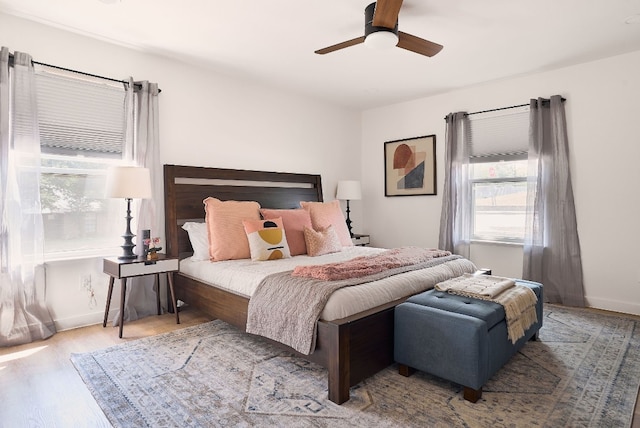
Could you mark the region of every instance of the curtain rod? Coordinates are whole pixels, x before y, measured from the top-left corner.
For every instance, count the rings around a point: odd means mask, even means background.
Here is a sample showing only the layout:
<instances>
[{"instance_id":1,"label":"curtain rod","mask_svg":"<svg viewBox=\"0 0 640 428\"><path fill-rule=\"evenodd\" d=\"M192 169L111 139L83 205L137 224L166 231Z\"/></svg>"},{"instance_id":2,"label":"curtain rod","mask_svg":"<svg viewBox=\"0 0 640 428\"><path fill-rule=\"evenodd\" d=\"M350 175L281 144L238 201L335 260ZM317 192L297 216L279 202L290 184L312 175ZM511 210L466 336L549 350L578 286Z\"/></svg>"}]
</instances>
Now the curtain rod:
<instances>
[{"instance_id":1,"label":"curtain rod","mask_svg":"<svg viewBox=\"0 0 640 428\"><path fill-rule=\"evenodd\" d=\"M530 105L528 102L527 104L523 104L504 107L491 109L480 111L468 113L465 113L465 116L468 116L477 114L486 113L504 110L511 109L528 106ZM567 100L563 96L561 99L563 103ZM548 102L551 100L545 99L543 99L543 102ZM444 119L446 120L446 116Z\"/></svg>"},{"instance_id":2,"label":"curtain rod","mask_svg":"<svg viewBox=\"0 0 640 428\"><path fill-rule=\"evenodd\" d=\"M32 60L32 64L35 64L52 68L60 70L74 73L87 76L106 80L121 83L127 85L130 83L124 80L107 77L76 70L54 65ZM14 56L11 52L9 55L9 64L12 65L14 60ZM136 87L141 89L142 85L138 83L134 83L135 88ZM158 89L159 94L162 89Z\"/></svg>"},{"instance_id":3,"label":"curtain rod","mask_svg":"<svg viewBox=\"0 0 640 428\"><path fill-rule=\"evenodd\" d=\"M497 108L480 111L468 113L464 114L467 116L478 114L486 113L504 110L517 108L522 107L529 106L529 103L525 104L515 105L512 106Z\"/></svg>"}]
</instances>

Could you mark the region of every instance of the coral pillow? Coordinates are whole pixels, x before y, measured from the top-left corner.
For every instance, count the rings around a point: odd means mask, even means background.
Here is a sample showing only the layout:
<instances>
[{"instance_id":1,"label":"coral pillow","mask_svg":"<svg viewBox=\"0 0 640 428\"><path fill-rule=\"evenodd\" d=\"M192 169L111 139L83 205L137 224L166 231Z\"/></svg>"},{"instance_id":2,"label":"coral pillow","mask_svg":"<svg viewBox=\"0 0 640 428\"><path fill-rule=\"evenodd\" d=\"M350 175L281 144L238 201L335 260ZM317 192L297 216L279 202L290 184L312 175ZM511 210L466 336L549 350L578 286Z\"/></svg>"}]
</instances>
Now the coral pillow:
<instances>
[{"instance_id":1,"label":"coral pillow","mask_svg":"<svg viewBox=\"0 0 640 428\"><path fill-rule=\"evenodd\" d=\"M292 256L306 254L307 252L304 235L304 227L313 228L309 211L302 209L261 209L260 211L264 219L270 219L281 218L283 223L290 252Z\"/></svg>"},{"instance_id":2,"label":"coral pillow","mask_svg":"<svg viewBox=\"0 0 640 428\"><path fill-rule=\"evenodd\" d=\"M252 260L257 261L273 260L292 257L291 256L282 219L277 217L277 219L261 220L247 220L243 221L244 228L248 238Z\"/></svg>"},{"instance_id":3,"label":"coral pillow","mask_svg":"<svg viewBox=\"0 0 640 428\"><path fill-rule=\"evenodd\" d=\"M350 234L346 225L346 222L341 210L339 200L335 200L330 202L300 202L300 205L310 213L312 225L315 230L319 230L324 229L330 225L333 226L338 236L342 246L353 246Z\"/></svg>"},{"instance_id":4,"label":"coral pillow","mask_svg":"<svg viewBox=\"0 0 640 428\"><path fill-rule=\"evenodd\" d=\"M332 225L330 225L326 228L317 231L304 226L304 233L307 249L307 254L310 256L318 256L331 253L340 252L342 248L339 238Z\"/></svg>"},{"instance_id":5,"label":"coral pillow","mask_svg":"<svg viewBox=\"0 0 640 428\"><path fill-rule=\"evenodd\" d=\"M257 202L249 201L221 201L215 198L209 197L204 200L209 241L209 257L214 261L250 258L250 251L248 239L243 226L243 220L260 220L259 210L260 206Z\"/></svg>"}]
</instances>

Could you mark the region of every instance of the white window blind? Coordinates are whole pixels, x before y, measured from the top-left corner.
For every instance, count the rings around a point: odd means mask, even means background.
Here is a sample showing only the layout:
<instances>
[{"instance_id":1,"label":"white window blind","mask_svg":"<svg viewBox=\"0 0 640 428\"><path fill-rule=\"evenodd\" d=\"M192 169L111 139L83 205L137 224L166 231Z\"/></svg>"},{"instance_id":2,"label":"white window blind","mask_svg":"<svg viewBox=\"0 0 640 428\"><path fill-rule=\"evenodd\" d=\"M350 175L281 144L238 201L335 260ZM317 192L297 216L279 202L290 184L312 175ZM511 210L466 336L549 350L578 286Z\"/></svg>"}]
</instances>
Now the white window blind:
<instances>
[{"instance_id":1,"label":"white window blind","mask_svg":"<svg viewBox=\"0 0 640 428\"><path fill-rule=\"evenodd\" d=\"M528 150L529 106L524 106L500 111L476 114L469 116L469 130L466 136L469 147L470 159L471 163L484 162L493 162L503 160L515 160L526 159Z\"/></svg>"},{"instance_id":2,"label":"white window blind","mask_svg":"<svg viewBox=\"0 0 640 428\"><path fill-rule=\"evenodd\" d=\"M125 133L125 121L124 112L125 92L123 84L41 65L35 65L38 106L38 116L42 153L48 153L121 158Z\"/></svg>"}]
</instances>

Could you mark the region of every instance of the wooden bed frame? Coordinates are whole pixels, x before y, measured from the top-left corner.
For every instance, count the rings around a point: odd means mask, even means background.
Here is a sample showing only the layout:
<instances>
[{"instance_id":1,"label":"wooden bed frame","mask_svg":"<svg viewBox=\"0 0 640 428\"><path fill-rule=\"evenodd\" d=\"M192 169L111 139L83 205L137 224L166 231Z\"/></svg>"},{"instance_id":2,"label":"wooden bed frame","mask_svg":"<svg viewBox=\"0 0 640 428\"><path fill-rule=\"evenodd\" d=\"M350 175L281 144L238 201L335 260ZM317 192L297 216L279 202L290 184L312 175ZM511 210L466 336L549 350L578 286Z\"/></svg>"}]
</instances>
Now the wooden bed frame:
<instances>
[{"instance_id":1,"label":"wooden bed frame","mask_svg":"<svg viewBox=\"0 0 640 428\"><path fill-rule=\"evenodd\" d=\"M185 221L204 221L203 199L210 196L223 200L249 200L259 202L262 207L286 209L299 208L299 201L322 201L321 177L317 175L166 165L164 169L166 231L167 253L171 256L186 257L193 254L187 233L181 228ZM328 370L328 398L339 405L349 400L349 388L393 363L394 307L406 299L401 299L345 318L332 321L318 321L317 347L311 355L303 355L284 345L278 344L305 359L319 364ZM174 276L176 298L246 331L247 312L249 299L244 296L194 280L177 272Z\"/></svg>"}]
</instances>

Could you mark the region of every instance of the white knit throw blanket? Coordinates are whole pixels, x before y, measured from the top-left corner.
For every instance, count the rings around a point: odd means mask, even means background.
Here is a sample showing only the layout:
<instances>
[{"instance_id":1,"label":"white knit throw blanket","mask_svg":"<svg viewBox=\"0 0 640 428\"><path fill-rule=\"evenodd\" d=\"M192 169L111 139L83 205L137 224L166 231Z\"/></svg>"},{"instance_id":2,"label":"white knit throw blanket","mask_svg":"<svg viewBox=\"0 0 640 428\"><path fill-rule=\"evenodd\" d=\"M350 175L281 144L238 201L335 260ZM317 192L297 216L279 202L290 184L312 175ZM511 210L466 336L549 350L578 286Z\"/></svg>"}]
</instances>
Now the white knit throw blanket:
<instances>
[{"instance_id":1,"label":"white knit throw blanket","mask_svg":"<svg viewBox=\"0 0 640 428\"><path fill-rule=\"evenodd\" d=\"M509 340L514 343L524 335L527 329L537 321L536 305L537 301L536 295L529 287L517 285L512 279L487 275L464 274L464 275L436 284L435 289L453 294L484 300L496 302L504 307Z\"/></svg>"}]
</instances>

